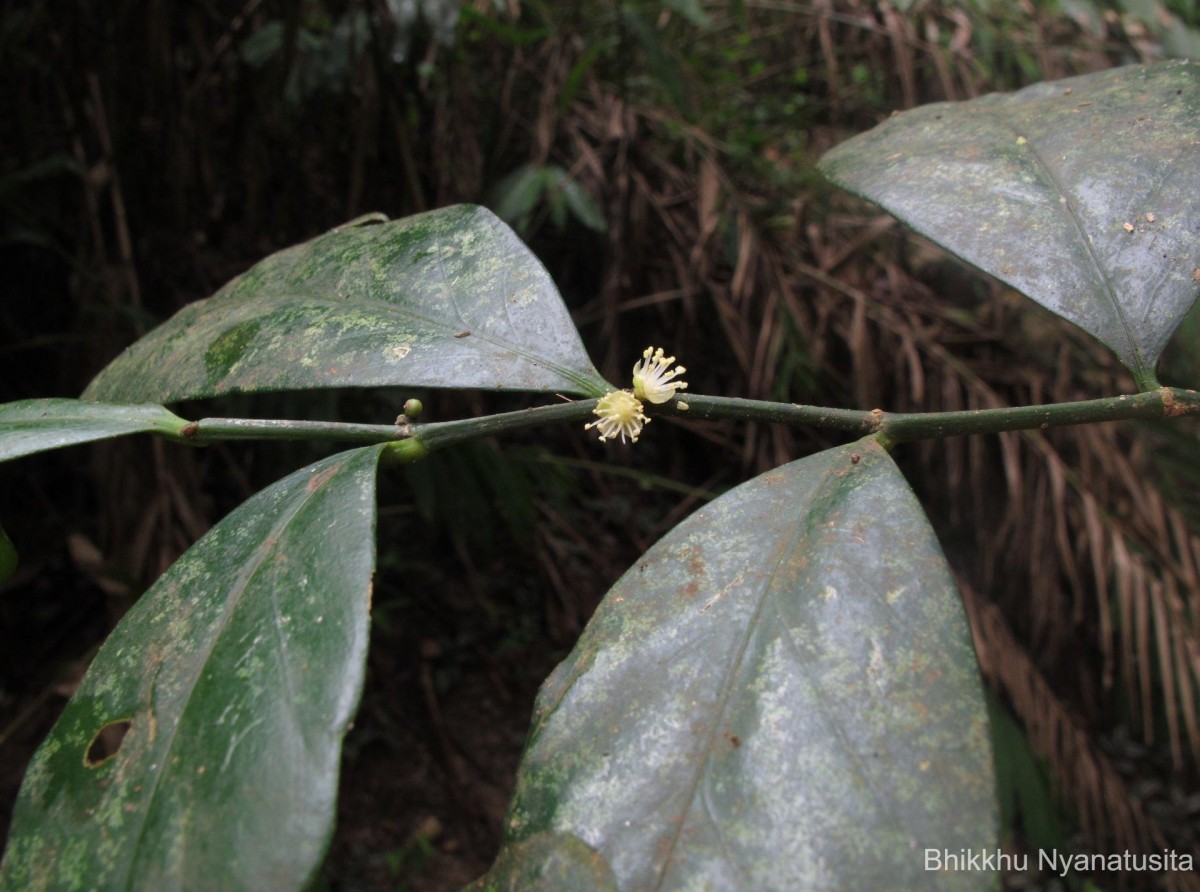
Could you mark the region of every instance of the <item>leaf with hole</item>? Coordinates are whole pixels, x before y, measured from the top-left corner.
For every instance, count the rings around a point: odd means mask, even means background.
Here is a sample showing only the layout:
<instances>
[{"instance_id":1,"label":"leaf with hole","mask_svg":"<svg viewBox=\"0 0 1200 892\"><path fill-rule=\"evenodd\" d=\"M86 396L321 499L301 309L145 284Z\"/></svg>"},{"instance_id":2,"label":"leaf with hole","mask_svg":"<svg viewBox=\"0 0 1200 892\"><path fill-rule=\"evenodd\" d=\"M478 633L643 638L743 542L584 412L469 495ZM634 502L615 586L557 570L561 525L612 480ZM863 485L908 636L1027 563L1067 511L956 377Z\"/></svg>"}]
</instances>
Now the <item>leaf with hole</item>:
<instances>
[{"instance_id":1,"label":"leaf with hole","mask_svg":"<svg viewBox=\"0 0 1200 892\"><path fill-rule=\"evenodd\" d=\"M599 853L624 889L880 890L982 890L996 887L996 874L925 871L924 850L994 849L998 833L986 708L962 605L933 532L911 491L886 452L871 439L803 459L763 475L709 504L668 534L613 586L573 651L542 686L506 827L508 836L501 857L511 870L517 846L541 833L571 834Z\"/></svg>"},{"instance_id":2,"label":"leaf with hole","mask_svg":"<svg viewBox=\"0 0 1200 892\"><path fill-rule=\"evenodd\" d=\"M505 224L484 208L459 205L383 224L346 226L266 258L209 299L192 303L128 349L96 377L84 394L86 399L168 402L229 393L352 386L444 387L561 392L595 397L610 389L592 365L568 312L545 268Z\"/></svg>"},{"instance_id":3,"label":"leaf with hole","mask_svg":"<svg viewBox=\"0 0 1200 892\"><path fill-rule=\"evenodd\" d=\"M157 433L176 437L188 423L161 406L109 404L67 399L35 399L14 402L0 405L0 462L44 451L136 433Z\"/></svg>"},{"instance_id":4,"label":"leaf with hole","mask_svg":"<svg viewBox=\"0 0 1200 892\"><path fill-rule=\"evenodd\" d=\"M181 889L284 889L301 887L318 868L331 832L341 743L359 698L363 679L374 554L375 474L382 445L341 453L292 474L241 505L182 556L122 619L99 653L53 730L34 756L18 797L0 879L4 889Z\"/></svg>"},{"instance_id":5,"label":"leaf with hole","mask_svg":"<svg viewBox=\"0 0 1200 892\"><path fill-rule=\"evenodd\" d=\"M902 113L826 153L819 167L834 182L882 206L918 232L1087 331L1114 351L1145 390L1156 386L1154 367L1167 341L1200 294L1200 68L1200 63L1172 62L1150 67L1128 66L963 102L931 104Z\"/></svg>"}]
</instances>

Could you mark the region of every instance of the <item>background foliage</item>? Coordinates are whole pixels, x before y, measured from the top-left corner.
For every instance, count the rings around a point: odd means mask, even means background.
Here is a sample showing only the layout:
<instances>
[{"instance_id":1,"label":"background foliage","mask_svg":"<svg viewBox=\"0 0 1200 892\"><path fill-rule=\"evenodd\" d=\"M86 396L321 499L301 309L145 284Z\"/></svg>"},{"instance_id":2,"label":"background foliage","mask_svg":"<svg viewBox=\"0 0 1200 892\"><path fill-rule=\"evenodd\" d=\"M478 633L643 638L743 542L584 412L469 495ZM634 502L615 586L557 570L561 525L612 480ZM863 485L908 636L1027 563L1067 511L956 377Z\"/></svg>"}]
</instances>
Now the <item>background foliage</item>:
<instances>
[{"instance_id":1,"label":"background foliage","mask_svg":"<svg viewBox=\"0 0 1200 892\"><path fill-rule=\"evenodd\" d=\"M1064 323L970 274L875 210L824 185L812 167L822 151L901 108L1197 50L1200 18L1188 2L959 3L777 2L464 2L377 0L247 0L185 4L116 0L59 13L48 1L6 6L0 26L3 116L0 245L10 296L0 307L0 400L78 395L94 372L138 335L271 252L372 210L396 217L458 201L484 202L513 223L551 270L601 372L615 381L647 343L669 343L697 392L909 411L1079 399L1133 386L1115 360ZM662 420L636 450L607 454L580 430L495 447L476 444L381 477L375 617L366 698L346 748L338 834L324 874L334 888L446 888L479 875L491 861L537 684L566 652L596 603L624 568L685 514L750 475L833 444L821 433ZM1013 840L1034 847L1078 839L1097 852L1139 846L1195 851L1200 730L1197 702L1200 482L1195 423L1126 425L946 441L897 451L959 576L993 703ZM23 562L0 592L0 828L25 764L115 618L208 526L262 486L322 454L318 446L219 446L197 452L126 440L38 457L0 468L0 517ZM391 421L407 397L421 396L433 421L523 403L498 394L318 393L224 400L219 414ZM1193 315L1164 359L1163 383L1194 383L1200 370L1200 321ZM673 423L700 433L678 448Z\"/></svg>"}]
</instances>

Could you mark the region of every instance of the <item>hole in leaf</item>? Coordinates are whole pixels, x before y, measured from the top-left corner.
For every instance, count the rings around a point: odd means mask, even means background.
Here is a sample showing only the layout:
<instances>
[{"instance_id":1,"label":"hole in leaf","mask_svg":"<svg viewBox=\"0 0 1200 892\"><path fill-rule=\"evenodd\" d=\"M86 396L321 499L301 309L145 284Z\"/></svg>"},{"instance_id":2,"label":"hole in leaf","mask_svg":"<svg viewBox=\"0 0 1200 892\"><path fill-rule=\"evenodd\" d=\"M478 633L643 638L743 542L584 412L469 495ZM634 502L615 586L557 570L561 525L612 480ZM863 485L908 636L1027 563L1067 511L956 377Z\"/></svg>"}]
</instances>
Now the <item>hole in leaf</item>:
<instances>
[{"instance_id":1,"label":"hole in leaf","mask_svg":"<svg viewBox=\"0 0 1200 892\"><path fill-rule=\"evenodd\" d=\"M130 719L122 719L106 723L94 736L85 754L84 763L88 768L97 768L117 754L132 724Z\"/></svg>"}]
</instances>

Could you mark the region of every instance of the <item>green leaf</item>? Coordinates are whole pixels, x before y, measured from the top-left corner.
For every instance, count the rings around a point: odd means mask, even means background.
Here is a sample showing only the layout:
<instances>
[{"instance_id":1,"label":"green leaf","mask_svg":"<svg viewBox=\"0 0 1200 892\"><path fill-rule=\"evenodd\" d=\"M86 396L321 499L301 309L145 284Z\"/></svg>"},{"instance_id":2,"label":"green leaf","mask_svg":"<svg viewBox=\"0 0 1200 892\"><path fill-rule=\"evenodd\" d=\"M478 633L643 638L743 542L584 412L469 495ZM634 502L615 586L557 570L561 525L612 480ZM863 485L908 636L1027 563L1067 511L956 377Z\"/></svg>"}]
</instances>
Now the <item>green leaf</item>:
<instances>
[{"instance_id":1,"label":"green leaf","mask_svg":"<svg viewBox=\"0 0 1200 892\"><path fill-rule=\"evenodd\" d=\"M524 165L505 178L494 190L494 210L499 217L522 232L528 229L533 212L543 200L549 205L553 222L560 230L564 225L567 210L581 224L595 231L605 231L607 227L605 219L587 191L562 168L556 165Z\"/></svg>"},{"instance_id":2,"label":"green leaf","mask_svg":"<svg viewBox=\"0 0 1200 892\"><path fill-rule=\"evenodd\" d=\"M703 508L661 540L610 591L572 653L542 686L508 821L505 853L539 832L574 834L608 861L622 889L875 890L994 889L998 878L989 872L926 872L924 850L995 849L998 829L985 705L962 605L934 535L908 486L885 451L870 439L806 458L763 475Z\"/></svg>"},{"instance_id":3,"label":"green leaf","mask_svg":"<svg viewBox=\"0 0 1200 892\"><path fill-rule=\"evenodd\" d=\"M959 103L927 105L898 115L827 153L819 166L832 181L882 206L919 232L1093 335L1115 352L1145 390L1156 386L1154 367L1165 344L1200 292L1200 63L1172 62L1151 67L1129 66Z\"/></svg>"},{"instance_id":4,"label":"green leaf","mask_svg":"<svg viewBox=\"0 0 1200 892\"><path fill-rule=\"evenodd\" d=\"M158 433L176 437L187 423L161 406L108 404L66 399L38 399L19 401L0 405L0 462L43 451L136 433Z\"/></svg>"},{"instance_id":5,"label":"green leaf","mask_svg":"<svg viewBox=\"0 0 1200 892\"><path fill-rule=\"evenodd\" d=\"M993 698L989 698L989 716L992 730L997 779L998 797L1001 803L1002 825L1009 835L1020 829L1020 837L1028 848L1044 851L1069 850L1070 841L1064 832L1046 768L1040 764L1023 731L1005 709Z\"/></svg>"},{"instance_id":6,"label":"green leaf","mask_svg":"<svg viewBox=\"0 0 1200 892\"><path fill-rule=\"evenodd\" d=\"M571 213L580 223L588 228L598 232L604 232L607 228L606 220L587 191L578 182L571 180L565 172L560 182L565 202Z\"/></svg>"},{"instance_id":7,"label":"green leaf","mask_svg":"<svg viewBox=\"0 0 1200 892\"><path fill-rule=\"evenodd\" d=\"M210 298L190 305L126 350L93 381L84 395L88 399L167 402L238 392L353 386L446 387L565 392L595 397L610 389L593 367L549 274L514 233L485 208L459 205L384 224L344 227L265 259Z\"/></svg>"},{"instance_id":8,"label":"green leaf","mask_svg":"<svg viewBox=\"0 0 1200 892\"><path fill-rule=\"evenodd\" d=\"M621 24L624 32L641 50L644 56L647 70L653 79L665 90L676 109L685 109L688 105L687 82L679 63L666 44L660 37L660 31L640 8L630 3L622 3L620 7Z\"/></svg>"},{"instance_id":9,"label":"green leaf","mask_svg":"<svg viewBox=\"0 0 1200 892\"><path fill-rule=\"evenodd\" d=\"M260 70L282 52L285 35L285 24L278 20L271 20L262 25L240 42L238 53L243 63L256 70Z\"/></svg>"},{"instance_id":10,"label":"green leaf","mask_svg":"<svg viewBox=\"0 0 1200 892\"><path fill-rule=\"evenodd\" d=\"M549 185L546 173L547 168L534 165L523 165L506 177L494 189L493 206L496 214L507 223L514 226L523 226L527 224L528 218L541 200Z\"/></svg>"},{"instance_id":11,"label":"green leaf","mask_svg":"<svg viewBox=\"0 0 1200 892\"><path fill-rule=\"evenodd\" d=\"M707 30L712 27L711 19L697 0L664 0L664 5L669 9L675 11L691 24L699 29Z\"/></svg>"},{"instance_id":12,"label":"green leaf","mask_svg":"<svg viewBox=\"0 0 1200 892\"><path fill-rule=\"evenodd\" d=\"M294 473L241 505L180 558L116 626L53 730L32 759L15 807L8 849L0 869L0 888L11 889L270 889L298 889L318 868L331 831L341 743L358 701L363 679L374 555L375 475L381 445L341 453Z\"/></svg>"}]
</instances>

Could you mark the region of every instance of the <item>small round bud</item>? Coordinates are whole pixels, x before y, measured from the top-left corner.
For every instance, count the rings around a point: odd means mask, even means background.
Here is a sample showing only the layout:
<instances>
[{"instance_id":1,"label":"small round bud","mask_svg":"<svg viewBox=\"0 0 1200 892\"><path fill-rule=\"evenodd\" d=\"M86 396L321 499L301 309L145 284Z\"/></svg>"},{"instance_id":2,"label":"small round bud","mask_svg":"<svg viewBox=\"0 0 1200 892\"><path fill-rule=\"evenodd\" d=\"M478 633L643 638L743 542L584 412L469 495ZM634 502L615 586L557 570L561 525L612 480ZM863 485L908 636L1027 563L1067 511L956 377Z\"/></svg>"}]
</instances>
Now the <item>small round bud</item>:
<instances>
[{"instance_id":1,"label":"small round bud","mask_svg":"<svg viewBox=\"0 0 1200 892\"><path fill-rule=\"evenodd\" d=\"M410 398L404 403L403 408L404 416L411 420L417 419L421 414L423 410L423 405L421 401L414 398Z\"/></svg>"},{"instance_id":2,"label":"small round bud","mask_svg":"<svg viewBox=\"0 0 1200 892\"><path fill-rule=\"evenodd\" d=\"M422 459L428 454L428 450L424 443L415 437L392 442L387 444L382 451L380 460L383 465L388 466L402 464L413 463Z\"/></svg>"}]
</instances>

